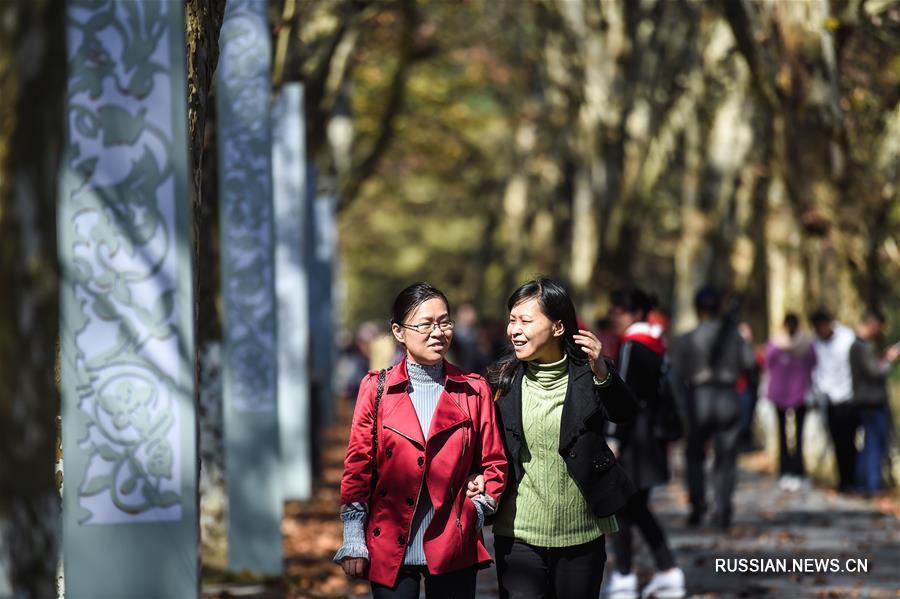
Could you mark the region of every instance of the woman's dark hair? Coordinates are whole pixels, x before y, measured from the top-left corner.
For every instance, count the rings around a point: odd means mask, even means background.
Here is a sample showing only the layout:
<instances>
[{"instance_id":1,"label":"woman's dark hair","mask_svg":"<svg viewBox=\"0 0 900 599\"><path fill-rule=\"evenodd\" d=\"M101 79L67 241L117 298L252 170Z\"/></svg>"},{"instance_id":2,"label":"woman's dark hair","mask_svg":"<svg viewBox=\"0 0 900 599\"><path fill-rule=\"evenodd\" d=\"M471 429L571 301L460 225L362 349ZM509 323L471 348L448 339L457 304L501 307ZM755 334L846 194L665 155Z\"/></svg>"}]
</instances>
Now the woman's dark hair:
<instances>
[{"instance_id":1,"label":"woman's dark hair","mask_svg":"<svg viewBox=\"0 0 900 599\"><path fill-rule=\"evenodd\" d=\"M444 302L449 313L450 309L450 304L446 296L441 290L426 282L417 282L407 287L400 292L394 300L391 321L392 324L402 324L410 313L427 300L434 298L439 298Z\"/></svg>"},{"instance_id":2,"label":"woman's dark hair","mask_svg":"<svg viewBox=\"0 0 900 599\"><path fill-rule=\"evenodd\" d=\"M786 328L787 328L791 335L795 334L799 327L799 317L796 313L790 312L785 315L784 324Z\"/></svg>"},{"instance_id":3,"label":"woman's dark hair","mask_svg":"<svg viewBox=\"0 0 900 599\"><path fill-rule=\"evenodd\" d=\"M578 325L574 305L565 287L559 282L543 276L539 276L527 282L514 291L507 301L507 307L510 312L517 304L530 299L537 299L542 312L553 322L561 321L563 325L562 348L571 363L585 363L587 360L584 353L575 342L574 335L578 329ZM488 369L488 380L494 389L508 390L521 363L511 351Z\"/></svg>"},{"instance_id":4,"label":"woman's dark hair","mask_svg":"<svg viewBox=\"0 0 900 599\"><path fill-rule=\"evenodd\" d=\"M656 297L645 292L641 289L637 287L627 287L627 288L616 290L611 295L611 305L626 312L638 314L640 320L645 320L648 313L656 307L658 303Z\"/></svg>"}]
</instances>

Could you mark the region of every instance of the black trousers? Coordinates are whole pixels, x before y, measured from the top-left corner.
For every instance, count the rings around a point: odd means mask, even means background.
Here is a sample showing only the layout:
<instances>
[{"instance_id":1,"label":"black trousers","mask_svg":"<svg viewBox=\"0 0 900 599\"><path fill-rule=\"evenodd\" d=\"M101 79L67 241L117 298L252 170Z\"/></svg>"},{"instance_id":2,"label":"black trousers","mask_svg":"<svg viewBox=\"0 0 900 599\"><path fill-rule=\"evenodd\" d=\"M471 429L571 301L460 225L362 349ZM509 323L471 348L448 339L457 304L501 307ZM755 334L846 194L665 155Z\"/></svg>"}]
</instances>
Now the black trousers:
<instances>
[{"instance_id":1,"label":"black trousers","mask_svg":"<svg viewBox=\"0 0 900 599\"><path fill-rule=\"evenodd\" d=\"M833 443L839 476L839 490L844 492L852 490L856 484L856 473L857 451L855 445L856 432L859 426L859 415L857 407L848 402L837 404L828 404L827 417L829 431Z\"/></svg>"},{"instance_id":2,"label":"black trousers","mask_svg":"<svg viewBox=\"0 0 900 599\"><path fill-rule=\"evenodd\" d=\"M599 595L606 559L605 542L602 536L591 542L569 547L553 548L533 546L509 537L495 536L495 547L500 599L544 599L595 598Z\"/></svg>"},{"instance_id":3,"label":"black trousers","mask_svg":"<svg viewBox=\"0 0 900 599\"><path fill-rule=\"evenodd\" d=\"M736 449L740 428L740 406L738 397L733 387L704 385L693 389L689 400L688 415L690 428L686 449L686 473L691 505L694 512L701 513L706 512L705 478L704 467L708 442L713 441L715 453L714 475L716 507L718 512L718 525L725 527L730 526L732 514L732 498L736 482Z\"/></svg>"},{"instance_id":4,"label":"black trousers","mask_svg":"<svg viewBox=\"0 0 900 599\"><path fill-rule=\"evenodd\" d=\"M806 411L805 405L793 408L795 419L795 441L794 452L790 451L787 442L787 417L788 409L777 408L780 455L779 464L779 471L781 475L804 476L803 440L802 442L803 424Z\"/></svg>"},{"instance_id":5,"label":"black trousers","mask_svg":"<svg viewBox=\"0 0 900 599\"><path fill-rule=\"evenodd\" d=\"M616 560L616 569L622 574L627 574L631 572L633 567L633 544L632 527L636 526L641 532L653 554L657 571L663 571L674 567L675 563L661 526L649 507L649 501L650 489L642 489L635 493L621 510L616 515L619 526L619 532L610 536L614 548Z\"/></svg>"},{"instance_id":6,"label":"black trousers","mask_svg":"<svg viewBox=\"0 0 900 599\"><path fill-rule=\"evenodd\" d=\"M392 588L375 583L371 583L373 599L418 599L420 594L420 581L424 576L425 588L425 595L427 599L475 599L476 585L477 566L443 574L429 574L426 566L406 566L401 568L396 586Z\"/></svg>"}]
</instances>

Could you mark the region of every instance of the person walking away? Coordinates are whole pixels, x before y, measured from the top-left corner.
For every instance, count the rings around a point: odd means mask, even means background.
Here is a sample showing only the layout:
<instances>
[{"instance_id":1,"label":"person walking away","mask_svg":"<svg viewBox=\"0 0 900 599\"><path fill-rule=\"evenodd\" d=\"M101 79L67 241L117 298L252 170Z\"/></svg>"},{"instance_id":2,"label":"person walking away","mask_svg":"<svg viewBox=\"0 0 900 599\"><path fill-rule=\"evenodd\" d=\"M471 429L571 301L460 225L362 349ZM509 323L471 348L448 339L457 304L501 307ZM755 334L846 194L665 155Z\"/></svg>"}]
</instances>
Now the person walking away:
<instances>
[{"instance_id":1,"label":"person walking away","mask_svg":"<svg viewBox=\"0 0 900 599\"><path fill-rule=\"evenodd\" d=\"M480 531L485 518L493 513L505 485L507 464L488 385L481 376L461 370L443 359L452 341L454 325L446 295L428 283L416 283L401 291L393 305L392 334L405 350L404 358L387 371L370 371L361 384L353 418L341 485L341 516L344 526L343 544L334 558L349 576L369 578L374 599L418 599L423 576L427 599L474 599L477 568L491 562ZM482 476L484 492L474 499L466 498L467 482L474 473Z\"/></svg>"},{"instance_id":2,"label":"person walking away","mask_svg":"<svg viewBox=\"0 0 900 599\"><path fill-rule=\"evenodd\" d=\"M812 338L799 332L799 318L795 313L788 313L783 321L784 333L774 337L766 344L765 365L768 375L767 397L776 409L778 421L779 447L779 484L783 489L796 491L802 486L805 476L803 450L803 426L806 409L805 402L811 383L811 377L816 361ZM793 421L793 448L789 447L788 421Z\"/></svg>"},{"instance_id":3,"label":"person walking away","mask_svg":"<svg viewBox=\"0 0 900 599\"><path fill-rule=\"evenodd\" d=\"M523 284L509 297L507 334L515 352L497 363L488 374L495 393L498 418L511 469L508 489L502 500L493 526L500 599L565 598L597 598L607 557L603 535L616 531L615 515L635 489L605 441L607 421L626 422L637 414L637 401L602 353L602 346L594 334L578 327L573 302L562 284L542 276ZM479 492L475 481L472 492Z\"/></svg>"},{"instance_id":4,"label":"person walking away","mask_svg":"<svg viewBox=\"0 0 900 599\"><path fill-rule=\"evenodd\" d=\"M754 346L752 329L748 322L741 322L738 326L739 334L750 343L754 348L755 363L751 368L743 372L738 378L736 388L741 410L737 449L738 453L755 451L759 448L753 433L753 425L755 412L759 397L759 386L765 358L765 348Z\"/></svg>"},{"instance_id":5,"label":"person walking away","mask_svg":"<svg viewBox=\"0 0 900 599\"><path fill-rule=\"evenodd\" d=\"M856 336L850 328L836 321L825 310L818 310L809 317L815 333L814 349L817 361L812 375L813 393L819 403L825 405L829 432L833 445L838 472L838 491L845 493L854 492L856 483L856 466L857 454L855 439L859 423L858 410L851 400L853 396L853 383L849 355Z\"/></svg>"},{"instance_id":6,"label":"person walking away","mask_svg":"<svg viewBox=\"0 0 900 599\"><path fill-rule=\"evenodd\" d=\"M864 445L858 456L857 467L858 484L862 493L868 497L881 489L882 463L887 451L890 422L887 381L893 365L900 356L900 344L894 343L880 356L876 345L883 333L885 326L885 318L879 311L872 309L867 312L857 330L857 337L850 349L850 362L853 384L854 403L858 406L860 422L864 432Z\"/></svg>"},{"instance_id":7,"label":"person walking away","mask_svg":"<svg viewBox=\"0 0 900 599\"><path fill-rule=\"evenodd\" d=\"M694 304L700 323L696 328L675 338L670 355L672 366L689 391L686 409L689 432L686 449L686 471L691 507L687 523L693 527L701 523L706 512L706 501L704 465L708 443L712 440L715 450L714 480L716 507L716 524L722 531L730 529L733 515L732 497L736 482L736 448L740 427L740 405L736 390L736 382L740 374L754 365L753 348L739 333L733 313L720 317L721 297L716 288L705 286L696 293Z\"/></svg>"},{"instance_id":8,"label":"person walking away","mask_svg":"<svg viewBox=\"0 0 900 599\"><path fill-rule=\"evenodd\" d=\"M654 557L656 571L642 593L642 597L661 596L674 599L685 596L684 572L677 567L662 526L649 505L652 487L667 483L669 476L667 439L657 428L658 420L654 418L665 409L660 392L663 384L665 350L662 325L648 322L648 315L655 306L656 301L639 288L617 290L612 295L611 318L623 342L617 371L637 398L641 410L632 422L610 427L619 462L634 482L637 491L616 515L619 532L610 536L617 564L600 596L610 599L636 599L638 595L638 580L633 568L633 528L640 530Z\"/></svg>"}]
</instances>

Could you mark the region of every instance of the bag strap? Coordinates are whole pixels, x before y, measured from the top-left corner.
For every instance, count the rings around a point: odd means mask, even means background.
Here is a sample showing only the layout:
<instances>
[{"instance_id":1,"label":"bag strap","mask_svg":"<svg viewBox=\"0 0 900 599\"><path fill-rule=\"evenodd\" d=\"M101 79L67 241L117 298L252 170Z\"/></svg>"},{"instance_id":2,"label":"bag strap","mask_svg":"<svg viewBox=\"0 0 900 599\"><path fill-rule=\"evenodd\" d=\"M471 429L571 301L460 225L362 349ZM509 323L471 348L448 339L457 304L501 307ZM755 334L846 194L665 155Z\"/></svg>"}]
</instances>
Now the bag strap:
<instances>
[{"instance_id":1,"label":"bag strap","mask_svg":"<svg viewBox=\"0 0 900 599\"><path fill-rule=\"evenodd\" d=\"M377 387L375 399L374 415L372 429L373 453L373 468L372 479L374 488L374 482L377 478L377 465L378 443L378 418L381 399L383 394L387 369L381 369L378 374Z\"/></svg>"}]
</instances>

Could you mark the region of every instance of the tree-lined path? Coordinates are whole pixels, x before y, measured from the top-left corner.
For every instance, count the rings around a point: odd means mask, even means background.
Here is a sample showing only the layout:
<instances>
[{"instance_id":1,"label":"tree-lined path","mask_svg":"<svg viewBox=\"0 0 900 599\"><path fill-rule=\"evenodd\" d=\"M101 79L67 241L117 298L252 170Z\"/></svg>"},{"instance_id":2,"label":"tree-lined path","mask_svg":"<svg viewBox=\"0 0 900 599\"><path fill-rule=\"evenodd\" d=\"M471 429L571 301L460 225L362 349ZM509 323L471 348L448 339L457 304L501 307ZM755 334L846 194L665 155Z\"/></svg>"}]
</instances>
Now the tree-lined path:
<instances>
[{"instance_id":1,"label":"tree-lined path","mask_svg":"<svg viewBox=\"0 0 900 599\"><path fill-rule=\"evenodd\" d=\"M886 316L885 348L900 337L900 0L603 0L425 2L421 0L0 0L0 353L0 596L134 599L237 596L348 596L367 587L347 580L330 558L340 543L338 483L349 419L349 403L335 400L356 368L386 367L396 347L386 327L391 297L414 281L427 280L445 290L457 321L457 348L465 327L486 356L504 351L507 294L536 272L565 280L585 327L608 330L612 291L635 284L656 295L673 335L694 327L693 293L709 284L723 292L728 313L757 347L779 335L787 313L796 311L806 332L810 314L824 310L852 329L870 308ZM655 502L666 516L694 595L898 596L899 437L884 446L892 503L834 496L823 490L782 493L759 455L743 464L736 527L729 535L680 527L686 509L680 483L661 491ZM870 572L761 575L714 572L714 558L869 558ZM889 380L892 427L900 431L900 371ZM810 476L831 475L831 462L811 460ZM494 593L492 572L480 576L485 597Z\"/></svg>"},{"instance_id":2,"label":"tree-lined path","mask_svg":"<svg viewBox=\"0 0 900 599\"><path fill-rule=\"evenodd\" d=\"M679 566L685 570L689 597L766 597L815 598L848 597L885 598L900 596L896 578L900 568L900 513L897 502L888 497L872 500L848 497L815 486L795 493L779 489L775 477L767 471L768 462L763 452L742 455L736 499L736 514L733 529L725 535L710 527L686 528L687 498L679 477L654 492L652 500L669 533ZM323 454L325 462L323 478L312 501L288 503L283 524L286 585L234 584L205 586L204 599L232 597L305 597L328 598L369 596L367 583L351 583L331 560L341 541L339 484L352 407L342 404L338 422L328 430ZM847 560L867 560L868 573L814 572L817 562L804 562L807 572L745 573L716 572L716 559L784 559L789 570L793 569L795 559L836 560L845 569ZM479 598L497 598L496 575L493 568L479 573ZM642 584L652 575L652 563L641 538L635 567ZM681 447L673 447L675 472L680 473ZM758 562L764 567L769 564L778 568L778 562Z\"/></svg>"}]
</instances>

